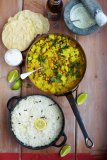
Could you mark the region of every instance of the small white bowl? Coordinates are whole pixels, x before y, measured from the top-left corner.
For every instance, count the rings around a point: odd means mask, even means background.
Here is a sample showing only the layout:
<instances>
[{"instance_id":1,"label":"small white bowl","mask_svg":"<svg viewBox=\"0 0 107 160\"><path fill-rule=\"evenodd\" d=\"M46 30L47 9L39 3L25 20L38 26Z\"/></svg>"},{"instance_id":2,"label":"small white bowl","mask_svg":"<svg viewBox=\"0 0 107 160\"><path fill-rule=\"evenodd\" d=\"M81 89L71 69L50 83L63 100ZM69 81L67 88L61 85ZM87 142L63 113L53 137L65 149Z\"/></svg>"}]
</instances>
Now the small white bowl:
<instances>
[{"instance_id":1,"label":"small white bowl","mask_svg":"<svg viewBox=\"0 0 107 160\"><path fill-rule=\"evenodd\" d=\"M18 66L22 63L23 59L22 54L18 49L10 49L5 53L4 58L6 63L11 66Z\"/></svg>"}]
</instances>

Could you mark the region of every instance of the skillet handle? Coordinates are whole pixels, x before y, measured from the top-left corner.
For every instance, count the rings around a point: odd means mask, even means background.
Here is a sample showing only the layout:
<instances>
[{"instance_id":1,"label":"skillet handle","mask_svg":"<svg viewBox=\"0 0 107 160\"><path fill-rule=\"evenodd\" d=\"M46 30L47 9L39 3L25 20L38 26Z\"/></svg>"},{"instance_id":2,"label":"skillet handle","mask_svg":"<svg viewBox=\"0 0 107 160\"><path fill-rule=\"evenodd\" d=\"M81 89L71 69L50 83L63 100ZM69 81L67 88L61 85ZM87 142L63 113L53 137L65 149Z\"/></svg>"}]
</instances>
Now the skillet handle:
<instances>
[{"instance_id":1,"label":"skillet handle","mask_svg":"<svg viewBox=\"0 0 107 160\"><path fill-rule=\"evenodd\" d=\"M7 107L10 112L11 112L12 109L14 105L13 104L13 103L17 103L17 101L21 99L21 97L15 96L11 98L10 98L7 103Z\"/></svg>"},{"instance_id":2,"label":"skillet handle","mask_svg":"<svg viewBox=\"0 0 107 160\"><path fill-rule=\"evenodd\" d=\"M90 148L94 147L94 145L92 141L89 137L86 129L82 120L81 116L77 107L77 105L72 93L66 93L65 95L67 98L71 106L73 112L79 125L84 136L86 146L88 147L86 148Z\"/></svg>"},{"instance_id":3,"label":"skillet handle","mask_svg":"<svg viewBox=\"0 0 107 160\"><path fill-rule=\"evenodd\" d=\"M64 137L63 141L59 144L56 144L56 142L51 146L57 147L61 147L66 143L67 139L67 137L65 133L63 132L62 136Z\"/></svg>"}]
</instances>

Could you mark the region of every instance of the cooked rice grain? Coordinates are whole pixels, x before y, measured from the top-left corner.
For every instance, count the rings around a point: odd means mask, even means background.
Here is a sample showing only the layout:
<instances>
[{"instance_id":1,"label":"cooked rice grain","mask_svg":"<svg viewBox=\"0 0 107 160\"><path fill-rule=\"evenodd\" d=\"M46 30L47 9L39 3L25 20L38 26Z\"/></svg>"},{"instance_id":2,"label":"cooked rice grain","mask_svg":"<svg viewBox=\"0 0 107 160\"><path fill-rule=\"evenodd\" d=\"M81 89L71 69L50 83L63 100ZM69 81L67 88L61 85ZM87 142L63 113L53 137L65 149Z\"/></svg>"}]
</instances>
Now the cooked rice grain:
<instances>
[{"instance_id":1,"label":"cooked rice grain","mask_svg":"<svg viewBox=\"0 0 107 160\"><path fill-rule=\"evenodd\" d=\"M59 134L62 128L63 122L63 118L62 113L59 108L57 104L55 104L55 102L44 96L37 95L33 96L30 96L25 99L21 100L16 106L12 112L11 115L12 129L18 140L19 139L25 145L33 147L38 147L47 145L54 141L55 139ZM42 117L46 119L47 125L46 129L42 130L43 131L38 130L34 127L34 123L37 118L41 118Z\"/></svg>"}]
</instances>

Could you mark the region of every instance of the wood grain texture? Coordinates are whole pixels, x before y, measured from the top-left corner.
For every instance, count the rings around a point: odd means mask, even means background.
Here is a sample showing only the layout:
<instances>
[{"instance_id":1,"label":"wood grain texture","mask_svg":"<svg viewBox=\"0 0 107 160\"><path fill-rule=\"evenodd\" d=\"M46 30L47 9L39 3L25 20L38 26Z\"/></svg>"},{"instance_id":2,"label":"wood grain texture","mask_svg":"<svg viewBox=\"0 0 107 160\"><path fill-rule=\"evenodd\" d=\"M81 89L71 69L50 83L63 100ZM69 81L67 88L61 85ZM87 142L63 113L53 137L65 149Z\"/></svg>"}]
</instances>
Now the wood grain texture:
<instances>
[{"instance_id":1,"label":"wood grain texture","mask_svg":"<svg viewBox=\"0 0 107 160\"><path fill-rule=\"evenodd\" d=\"M67 143L71 145L72 147L72 152L76 153L75 152L75 118L72 112L69 104L66 98L64 97L62 97L50 96L54 99L59 103L64 112L66 121L65 129L65 133L66 133L68 138ZM25 0L24 3L24 9L29 9L35 12L38 12L44 14L46 17L46 7L45 9L46 3L48 1L44 0L39 0L41 1L35 0ZM74 36L73 34L69 32L65 25L62 17L58 22L50 22L50 33L61 33L68 34ZM22 95L37 94L42 92L32 85L32 87L30 88L26 88L26 84L31 82L28 81L30 80L26 80L25 83L25 84L22 89ZM50 153L58 153L59 151L60 150L54 147L51 147L51 148L41 151L33 151L23 148L23 153L27 152L31 152L36 153L40 152L45 154ZM67 1L65 0L64 3L64 5ZM25 68L25 66L23 69L24 72Z\"/></svg>"},{"instance_id":2,"label":"wood grain texture","mask_svg":"<svg viewBox=\"0 0 107 160\"><path fill-rule=\"evenodd\" d=\"M79 127L78 126L77 133L77 153L83 153L88 152L92 154L97 154L106 153L106 158L107 156L107 142L106 138L107 132L107 85L107 70L106 72L107 64L107 46L106 42L107 32L107 24L106 26L102 28L97 32L91 35L84 37L82 37L78 36L78 40L83 47L87 57L87 70L84 78L79 88L79 93L84 92L88 93L88 98L87 102L83 105L79 107L78 107L80 111L87 129L90 137L93 139L95 147L91 150L87 149L84 143L84 140ZM99 0L99 1L103 8L106 14L107 14L107 4L106 0Z\"/></svg>"},{"instance_id":3,"label":"wood grain texture","mask_svg":"<svg viewBox=\"0 0 107 160\"><path fill-rule=\"evenodd\" d=\"M54 99L59 103L64 112L66 121L65 128L65 132L68 138L67 143L72 146L73 160L75 157L75 151L77 154L77 160L82 159L79 153L88 153L94 155L101 155L95 158L100 160L100 157L104 157L105 160L107 156L107 137L106 139L107 131L107 106L106 108L107 100L107 70L106 72L107 64L107 46L106 42L107 32L107 25L97 32L91 35L83 37L81 36L76 36L80 44L82 45L87 57L87 70L84 78L80 85L79 89L79 93L84 92L88 93L88 98L87 102L83 105L78 107L83 118L83 120L88 131L90 137L93 139L95 146L92 150L87 149L84 142L83 136L79 127L76 128L75 123L75 118L73 114L69 104L65 97L50 96ZM13 68L7 65L4 61L3 57L6 50L2 43L0 38L0 153L13 152L17 152L20 158L20 146L10 134L9 130L8 119L8 112L6 107L7 101L9 98L15 95L19 95L23 96L31 94L44 94L33 85L28 79L24 81L23 86L21 91L11 91L6 79L8 72ZM20 0L8 0L8 5L6 0L0 0L0 35L1 35L3 27L6 22L8 17L13 16L17 11L21 9L20 4L21 4ZM24 9L29 9L35 12L38 12L46 15L46 0L24 0ZM50 33L55 33L59 32L70 35L75 38L75 36L69 31L65 25L62 17L60 21L56 22L50 22L51 26L50 29ZM59 149L52 147L46 150L38 151L34 151L22 148L22 155L26 153L42 153L46 155L49 153L58 153ZM107 14L107 4L106 0L99 0L106 14ZM23 73L25 70L25 66L23 66L22 69ZM64 5L69 1L64 0ZM75 149L75 139L76 141L76 152ZM75 132L76 130L77 137L75 137ZM32 85L28 88L28 84ZM25 55L26 57L26 53L22 53Z\"/></svg>"},{"instance_id":4,"label":"wood grain texture","mask_svg":"<svg viewBox=\"0 0 107 160\"><path fill-rule=\"evenodd\" d=\"M8 120L8 111L6 105L7 107L7 102L9 98L15 95L19 95L20 93L20 91L16 91L16 92L11 91L10 87L7 81L7 75L10 70L13 69L13 68L7 65L4 61L4 54L6 51L6 49L2 43L1 36L2 31L3 27L6 22L8 18L9 17L15 14L18 10L17 0L8 0L8 6L6 0L1 0L0 3L0 152L19 152L19 146L10 134Z\"/></svg>"}]
</instances>

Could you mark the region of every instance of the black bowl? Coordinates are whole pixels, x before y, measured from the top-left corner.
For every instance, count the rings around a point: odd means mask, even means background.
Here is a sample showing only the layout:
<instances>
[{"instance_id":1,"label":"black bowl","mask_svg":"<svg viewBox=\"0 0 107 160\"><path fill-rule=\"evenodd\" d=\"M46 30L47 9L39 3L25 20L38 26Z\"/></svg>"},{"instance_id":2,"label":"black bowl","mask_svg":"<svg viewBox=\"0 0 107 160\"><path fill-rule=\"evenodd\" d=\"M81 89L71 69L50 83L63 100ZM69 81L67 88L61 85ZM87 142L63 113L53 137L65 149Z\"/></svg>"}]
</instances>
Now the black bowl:
<instances>
[{"instance_id":1,"label":"black bowl","mask_svg":"<svg viewBox=\"0 0 107 160\"><path fill-rule=\"evenodd\" d=\"M53 140L50 144L43 146L36 147L28 146L26 145L17 138L12 129L11 117L11 113L19 102L24 99L25 99L30 96L35 96L36 95L29 95L29 96L21 97L19 97L15 96L9 99L7 105L7 107L9 111L9 122L10 130L12 134L20 145L27 148L35 150L38 150L45 149L52 146L59 147L63 146L66 142L67 138L65 132L64 134L65 120L64 115L62 110L60 106L51 98L46 96L45 97L49 98L50 99L55 102L58 106L62 114L63 120L63 124L61 130L59 134L54 140L54 142ZM60 144L56 144L57 142L62 136L64 137L62 142ZM44 96L43 94L38 96Z\"/></svg>"}]
</instances>

